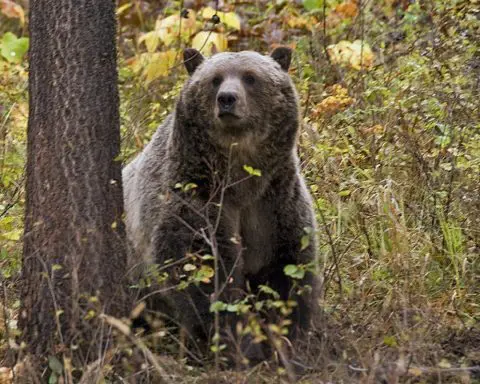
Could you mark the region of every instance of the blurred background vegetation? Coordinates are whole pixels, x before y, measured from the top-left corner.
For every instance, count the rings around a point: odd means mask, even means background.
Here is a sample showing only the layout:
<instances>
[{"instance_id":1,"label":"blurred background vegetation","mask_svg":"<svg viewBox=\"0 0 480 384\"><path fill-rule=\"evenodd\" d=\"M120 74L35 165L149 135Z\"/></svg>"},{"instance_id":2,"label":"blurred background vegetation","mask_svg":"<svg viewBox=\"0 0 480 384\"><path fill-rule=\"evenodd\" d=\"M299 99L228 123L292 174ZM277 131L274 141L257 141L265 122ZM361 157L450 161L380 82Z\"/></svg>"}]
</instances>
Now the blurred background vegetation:
<instances>
[{"instance_id":1,"label":"blurred background vegetation","mask_svg":"<svg viewBox=\"0 0 480 384\"><path fill-rule=\"evenodd\" d=\"M319 273L324 284L319 302L327 317L322 342L305 346L306 365L314 368L306 382L325 380L353 382L374 382L379 377L388 382L480 382L480 49L480 0L310 0L176 1L120 0L118 7L119 88L121 93L122 151L125 162L143 149L158 125L172 109L186 76L181 60L183 47L193 46L208 55L221 51L255 50L266 53L277 45L288 45L296 49L291 73L300 95L302 107L302 130L299 139L303 170L316 203L320 244ZM28 0L0 0L0 296L0 360L16 330L18 306L17 285L20 267L23 226L26 130L28 111ZM206 374L185 367L179 369L186 383ZM258 370L258 382L275 379Z\"/></svg>"}]
</instances>

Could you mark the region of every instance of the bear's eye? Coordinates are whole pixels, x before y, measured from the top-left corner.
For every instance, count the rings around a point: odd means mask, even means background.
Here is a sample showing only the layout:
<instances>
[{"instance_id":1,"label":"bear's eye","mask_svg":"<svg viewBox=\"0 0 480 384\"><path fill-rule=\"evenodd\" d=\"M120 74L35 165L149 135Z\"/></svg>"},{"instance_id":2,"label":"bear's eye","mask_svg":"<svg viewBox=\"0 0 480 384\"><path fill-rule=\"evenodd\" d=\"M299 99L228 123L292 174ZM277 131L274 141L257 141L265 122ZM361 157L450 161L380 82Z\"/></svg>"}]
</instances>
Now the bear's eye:
<instances>
[{"instance_id":1,"label":"bear's eye","mask_svg":"<svg viewBox=\"0 0 480 384\"><path fill-rule=\"evenodd\" d=\"M221 76L215 76L212 80L212 82L213 86L217 87L222 83L223 79Z\"/></svg>"},{"instance_id":2,"label":"bear's eye","mask_svg":"<svg viewBox=\"0 0 480 384\"><path fill-rule=\"evenodd\" d=\"M245 74L243 78L244 82L249 85L253 85L254 84L256 80L254 76L251 74Z\"/></svg>"}]
</instances>

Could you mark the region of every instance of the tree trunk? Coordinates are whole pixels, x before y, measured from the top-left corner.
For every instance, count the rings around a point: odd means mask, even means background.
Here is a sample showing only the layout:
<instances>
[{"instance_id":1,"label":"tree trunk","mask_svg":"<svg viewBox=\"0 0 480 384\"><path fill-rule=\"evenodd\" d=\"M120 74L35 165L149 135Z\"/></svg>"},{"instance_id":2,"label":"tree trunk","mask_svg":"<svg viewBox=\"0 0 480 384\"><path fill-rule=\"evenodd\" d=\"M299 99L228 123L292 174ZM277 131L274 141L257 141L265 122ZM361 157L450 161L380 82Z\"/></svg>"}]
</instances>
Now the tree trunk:
<instances>
[{"instance_id":1,"label":"tree trunk","mask_svg":"<svg viewBox=\"0 0 480 384\"><path fill-rule=\"evenodd\" d=\"M119 155L120 141L115 38L116 34L115 5L114 0L31 0L30 17L30 49L29 106L25 233L24 238L22 304L20 324L28 351L34 355L46 357L60 351L77 350L89 353L77 358L89 360L98 358L99 348L107 331L101 327L98 315L102 312L120 316L126 306L123 287L126 265L125 232L122 220L123 206L120 162L115 159Z\"/></svg>"}]
</instances>

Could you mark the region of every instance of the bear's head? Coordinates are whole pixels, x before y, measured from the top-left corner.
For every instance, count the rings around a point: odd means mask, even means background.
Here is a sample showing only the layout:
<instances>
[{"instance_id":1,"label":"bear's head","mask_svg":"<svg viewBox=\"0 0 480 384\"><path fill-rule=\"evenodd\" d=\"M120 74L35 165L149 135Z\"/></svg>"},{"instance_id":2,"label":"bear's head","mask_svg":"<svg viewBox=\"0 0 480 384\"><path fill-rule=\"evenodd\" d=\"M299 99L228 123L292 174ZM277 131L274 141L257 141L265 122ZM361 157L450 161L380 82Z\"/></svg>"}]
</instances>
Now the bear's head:
<instances>
[{"instance_id":1,"label":"bear's head","mask_svg":"<svg viewBox=\"0 0 480 384\"><path fill-rule=\"evenodd\" d=\"M265 141L271 142L273 137L286 139L293 144L298 126L298 102L295 89L288 73L291 57L291 49L286 47L278 47L268 57L252 51L233 53L218 53L207 59L195 49L185 49L184 54L184 64L191 77L185 85L177 107L177 118L181 118L186 124L191 126L190 134L207 135L216 146L228 147L234 142L251 142L259 145Z\"/></svg>"}]
</instances>

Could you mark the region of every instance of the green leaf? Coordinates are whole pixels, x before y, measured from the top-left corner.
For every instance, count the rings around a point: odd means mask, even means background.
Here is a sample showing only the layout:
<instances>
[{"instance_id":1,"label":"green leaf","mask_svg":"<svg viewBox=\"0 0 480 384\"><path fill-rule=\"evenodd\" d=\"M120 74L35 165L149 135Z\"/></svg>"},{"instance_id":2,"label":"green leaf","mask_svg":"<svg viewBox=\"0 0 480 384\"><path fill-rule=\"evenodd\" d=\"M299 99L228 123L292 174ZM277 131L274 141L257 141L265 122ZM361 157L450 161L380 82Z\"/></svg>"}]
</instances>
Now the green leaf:
<instances>
[{"instance_id":1,"label":"green leaf","mask_svg":"<svg viewBox=\"0 0 480 384\"><path fill-rule=\"evenodd\" d=\"M183 189L184 192L188 192L189 190L194 189L198 187L197 184L193 183L187 183Z\"/></svg>"},{"instance_id":2,"label":"green leaf","mask_svg":"<svg viewBox=\"0 0 480 384\"><path fill-rule=\"evenodd\" d=\"M213 345L210 347L211 351L215 353L218 352L222 351L222 350L226 349L226 345L224 344L220 345L219 345L218 349L215 345Z\"/></svg>"},{"instance_id":3,"label":"green leaf","mask_svg":"<svg viewBox=\"0 0 480 384\"><path fill-rule=\"evenodd\" d=\"M392 347L396 347L398 345L395 336L385 336L383 340L383 343L388 346Z\"/></svg>"},{"instance_id":4,"label":"green leaf","mask_svg":"<svg viewBox=\"0 0 480 384\"><path fill-rule=\"evenodd\" d=\"M188 281L181 281L177 286L177 290L181 291L186 289L190 285Z\"/></svg>"},{"instance_id":5,"label":"green leaf","mask_svg":"<svg viewBox=\"0 0 480 384\"><path fill-rule=\"evenodd\" d=\"M312 237L313 233L313 228L309 227L304 227L303 230L304 230L304 234L301 238L301 247L300 251L302 251L306 249L310 244L310 241Z\"/></svg>"},{"instance_id":6,"label":"green leaf","mask_svg":"<svg viewBox=\"0 0 480 384\"><path fill-rule=\"evenodd\" d=\"M260 292L270 295L275 299L279 299L280 297L279 293L270 287L265 285L260 285L259 288Z\"/></svg>"},{"instance_id":7,"label":"green leaf","mask_svg":"<svg viewBox=\"0 0 480 384\"><path fill-rule=\"evenodd\" d=\"M58 374L56 375L61 375L63 371L63 366L59 360L54 356L49 356L48 360L49 364L49 367L53 373Z\"/></svg>"},{"instance_id":8,"label":"green leaf","mask_svg":"<svg viewBox=\"0 0 480 384\"><path fill-rule=\"evenodd\" d=\"M243 168L247 173L253 176L261 177L261 171L258 169L254 169L253 167L246 165L244 165Z\"/></svg>"},{"instance_id":9,"label":"green leaf","mask_svg":"<svg viewBox=\"0 0 480 384\"><path fill-rule=\"evenodd\" d=\"M302 235L301 242L301 251L305 250L309 245L310 243L310 236L311 235L307 234L303 236Z\"/></svg>"},{"instance_id":10,"label":"green leaf","mask_svg":"<svg viewBox=\"0 0 480 384\"><path fill-rule=\"evenodd\" d=\"M200 282L198 281L205 283L210 283L210 279L214 276L215 272L213 268L207 265L203 265L195 272L194 277L193 277L195 281Z\"/></svg>"},{"instance_id":11,"label":"green leaf","mask_svg":"<svg viewBox=\"0 0 480 384\"><path fill-rule=\"evenodd\" d=\"M48 384L57 384L58 380L58 378L56 374L52 372L50 376L49 375Z\"/></svg>"},{"instance_id":12,"label":"green leaf","mask_svg":"<svg viewBox=\"0 0 480 384\"><path fill-rule=\"evenodd\" d=\"M308 11L311 11L319 9L323 7L323 0L303 0L303 4L304 8Z\"/></svg>"},{"instance_id":13,"label":"green leaf","mask_svg":"<svg viewBox=\"0 0 480 384\"><path fill-rule=\"evenodd\" d=\"M214 301L210 306L210 312L215 312L213 313L220 312L226 310L228 305L225 303L221 301Z\"/></svg>"},{"instance_id":14,"label":"green leaf","mask_svg":"<svg viewBox=\"0 0 480 384\"><path fill-rule=\"evenodd\" d=\"M284 274L288 276L295 279L301 279L304 277L305 273L304 269L300 268L299 266L290 264L291 265L286 265L284 268Z\"/></svg>"},{"instance_id":15,"label":"green leaf","mask_svg":"<svg viewBox=\"0 0 480 384\"><path fill-rule=\"evenodd\" d=\"M29 43L29 39L25 37L17 38L12 32L8 32L3 35L2 41L1 39L0 44L0 54L8 61L14 63L20 63L28 50Z\"/></svg>"}]
</instances>

